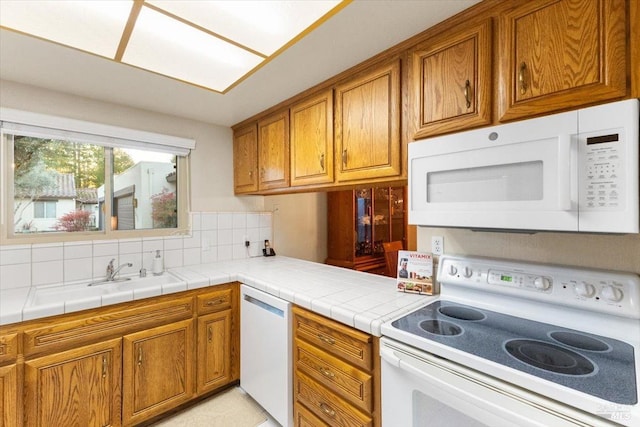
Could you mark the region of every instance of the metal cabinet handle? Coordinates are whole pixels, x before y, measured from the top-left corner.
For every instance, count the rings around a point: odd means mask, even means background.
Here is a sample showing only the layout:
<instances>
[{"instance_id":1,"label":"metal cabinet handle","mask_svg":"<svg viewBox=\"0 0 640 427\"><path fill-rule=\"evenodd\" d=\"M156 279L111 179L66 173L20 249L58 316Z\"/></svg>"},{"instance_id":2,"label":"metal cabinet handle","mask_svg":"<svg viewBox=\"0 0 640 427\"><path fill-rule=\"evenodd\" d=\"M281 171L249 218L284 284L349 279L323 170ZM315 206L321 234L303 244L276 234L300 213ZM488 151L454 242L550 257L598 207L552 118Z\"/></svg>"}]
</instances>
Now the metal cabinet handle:
<instances>
[{"instance_id":1,"label":"metal cabinet handle","mask_svg":"<svg viewBox=\"0 0 640 427\"><path fill-rule=\"evenodd\" d=\"M319 367L318 369L320 373L324 376L328 378L335 378L335 374L331 371L328 369L323 367Z\"/></svg>"},{"instance_id":2,"label":"metal cabinet handle","mask_svg":"<svg viewBox=\"0 0 640 427\"><path fill-rule=\"evenodd\" d=\"M470 81L468 80L467 79L465 83L464 94L467 109L471 107L470 88L471 90Z\"/></svg>"},{"instance_id":3,"label":"metal cabinet handle","mask_svg":"<svg viewBox=\"0 0 640 427\"><path fill-rule=\"evenodd\" d=\"M317 334L317 337L322 341L328 344L333 345L335 344L335 340L322 334Z\"/></svg>"},{"instance_id":4,"label":"metal cabinet handle","mask_svg":"<svg viewBox=\"0 0 640 427\"><path fill-rule=\"evenodd\" d=\"M323 152L320 156L320 166L322 170L323 172L325 168L324 164L325 158L325 156Z\"/></svg>"},{"instance_id":5,"label":"metal cabinet handle","mask_svg":"<svg viewBox=\"0 0 640 427\"><path fill-rule=\"evenodd\" d=\"M335 410L333 410L330 406L323 402L322 401L319 405L322 412L331 417L334 417L336 414Z\"/></svg>"},{"instance_id":6,"label":"metal cabinet handle","mask_svg":"<svg viewBox=\"0 0 640 427\"><path fill-rule=\"evenodd\" d=\"M208 341L211 342L212 342L213 331L212 330L212 326L209 326L208 329Z\"/></svg>"},{"instance_id":7,"label":"metal cabinet handle","mask_svg":"<svg viewBox=\"0 0 640 427\"><path fill-rule=\"evenodd\" d=\"M347 165L347 149L344 149L342 153L342 162L344 167L348 166Z\"/></svg>"},{"instance_id":8,"label":"metal cabinet handle","mask_svg":"<svg viewBox=\"0 0 640 427\"><path fill-rule=\"evenodd\" d=\"M260 175L261 179L264 179L265 174L265 170L264 167L260 169Z\"/></svg>"},{"instance_id":9,"label":"metal cabinet handle","mask_svg":"<svg viewBox=\"0 0 640 427\"><path fill-rule=\"evenodd\" d=\"M519 70L518 79L520 91L521 94L525 94L527 90L527 87L525 79L525 75L527 67L526 63L522 62L520 65Z\"/></svg>"},{"instance_id":10,"label":"metal cabinet handle","mask_svg":"<svg viewBox=\"0 0 640 427\"><path fill-rule=\"evenodd\" d=\"M105 355L103 355L102 366L102 378L104 378L107 376L108 366L107 356Z\"/></svg>"},{"instance_id":11,"label":"metal cabinet handle","mask_svg":"<svg viewBox=\"0 0 640 427\"><path fill-rule=\"evenodd\" d=\"M142 348L140 345L138 352L138 360L137 362L139 366L142 365L143 361L143 353Z\"/></svg>"}]
</instances>

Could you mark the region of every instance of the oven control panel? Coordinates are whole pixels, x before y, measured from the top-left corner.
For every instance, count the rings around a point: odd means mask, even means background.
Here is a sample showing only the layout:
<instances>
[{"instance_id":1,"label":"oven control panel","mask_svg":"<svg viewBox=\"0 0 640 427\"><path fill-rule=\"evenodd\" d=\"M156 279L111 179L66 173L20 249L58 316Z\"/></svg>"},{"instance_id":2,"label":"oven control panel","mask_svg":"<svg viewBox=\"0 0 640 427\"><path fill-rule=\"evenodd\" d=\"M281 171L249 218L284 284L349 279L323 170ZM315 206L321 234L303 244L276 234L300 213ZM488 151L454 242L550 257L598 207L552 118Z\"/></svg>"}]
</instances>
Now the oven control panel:
<instances>
[{"instance_id":1,"label":"oven control panel","mask_svg":"<svg viewBox=\"0 0 640 427\"><path fill-rule=\"evenodd\" d=\"M630 273L553 265L547 265L477 257L466 257L442 255L438 272L438 280L441 286L441 292L444 296L449 290L468 288L490 294L502 294L525 300L537 300L552 304L575 307L581 309L640 319L640 276Z\"/></svg>"},{"instance_id":2,"label":"oven control panel","mask_svg":"<svg viewBox=\"0 0 640 427\"><path fill-rule=\"evenodd\" d=\"M540 276L535 274L523 273L501 270L494 270L490 269L488 272L487 283L493 285L497 285L520 288L527 290L550 293L552 290L553 281L550 277Z\"/></svg>"}]
</instances>

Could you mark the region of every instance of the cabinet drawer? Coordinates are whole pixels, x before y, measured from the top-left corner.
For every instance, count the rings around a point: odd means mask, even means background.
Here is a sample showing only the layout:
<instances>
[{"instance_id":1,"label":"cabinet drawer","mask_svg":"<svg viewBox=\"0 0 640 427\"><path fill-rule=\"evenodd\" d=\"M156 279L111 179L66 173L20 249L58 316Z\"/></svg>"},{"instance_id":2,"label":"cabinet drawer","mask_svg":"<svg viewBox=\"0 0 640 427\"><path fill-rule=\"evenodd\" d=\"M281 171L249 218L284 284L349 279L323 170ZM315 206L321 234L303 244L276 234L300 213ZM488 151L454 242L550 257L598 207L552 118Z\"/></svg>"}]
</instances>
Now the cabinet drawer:
<instances>
[{"instance_id":1,"label":"cabinet drawer","mask_svg":"<svg viewBox=\"0 0 640 427\"><path fill-rule=\"evenodd\" d=\"M185 297L178 299L120 311L108 312L92 316L81 314L74 319L51 325L37 324L24 331L24 356L28 357L45 352L59 351L133 332L180 320L191 318L193 314L193 297Z\"/></svg>"},{"instance_id":2,"label":"cabinet drawer","mask_svg":"<svg viewBox=\"0 0 640 427\"><path fill-rule=\"evenodd\" d=\"M197 311L198 315L206 314L219 311L230 309L232 305L233 291L232 289L224 289L197 296Z\"/></svg>"},{"instance_id":3,"label":"cabinet drawer","mask_svg":"<svg viewBox=\"0 0 640 427\"><path fill-rule=\"evenodd\" d=\"M305 408L302 404L296 402L294 406L294 425L298 427L330 427L329 425L322 421L318 418L311 412Z\"/></svg>"},{"instance_id":4,"label":"cabinet drawer","mask_svg":"<svg viewBox=\"0 0 640 427\"><path fill-rule=\"evenodd\" d=\"M296 344L294 358L297 369L308 375L359 408L367 412L371 412L373 407L372 396L372 376L339 359L331 356L300 340L296 339Z\"/></svg>"},{"instance_id":5,"label":"cabinet drawer","mask_svg":"<svg viewBox=\"0 0 640 427\"><path fill-rule=\"evenodd\" d=\"M16 360L17 354L18 335L19 334L15 333L0 335L0 364L8 362L12 362Z\"/></svg>"},{"instance_id":6,"label":"cabinet drawer","mask_svg":"<svg viewBox=\"0 0 640 427\"><path fill-rule=\"evenodd\" d=\"M323 421L332 426L351 427L369 427L373 425L372 418L350 405L345 401L329 391L309 377L296 370L294 389L295 395L298 402L303 404L314 414Z\"/></svg>"},{"instance_id":7,"label":"cabinet drawer","mask_svg":"<svg viewBox=\"0 0 640 427\"><path fill-rule=\"evenodd\" d=\"M373 364L372 339L370 335L348 327L334 321L299 308L293 306L294 320L294 336L308 342L321 349L367 371L371 371Z\"/></svg>"}]
</instances>

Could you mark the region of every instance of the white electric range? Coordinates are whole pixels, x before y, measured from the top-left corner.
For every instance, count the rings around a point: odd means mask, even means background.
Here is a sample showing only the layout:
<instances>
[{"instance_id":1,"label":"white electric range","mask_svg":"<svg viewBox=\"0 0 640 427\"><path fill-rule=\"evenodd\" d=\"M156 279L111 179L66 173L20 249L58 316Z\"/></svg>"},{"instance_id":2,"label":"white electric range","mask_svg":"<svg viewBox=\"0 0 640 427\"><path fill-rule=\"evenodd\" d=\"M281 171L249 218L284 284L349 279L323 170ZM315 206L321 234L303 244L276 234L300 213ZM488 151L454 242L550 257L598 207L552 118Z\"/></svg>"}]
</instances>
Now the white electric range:
<instances>
[{"instance_id":1,"label":"white electric range","mask_svg":"<svg viewBox=\"0 0 640 427\"><path fill-rule=\"evenodd\" d=\"M640 278L635 274L473 257L445 256L441 257L438 276L442 293L437 300L407 315L382 325L381 353L382 361L382 419L384 427L455 426L607 426L611 425L640 426Z\"/></svg>"}]
</instances>

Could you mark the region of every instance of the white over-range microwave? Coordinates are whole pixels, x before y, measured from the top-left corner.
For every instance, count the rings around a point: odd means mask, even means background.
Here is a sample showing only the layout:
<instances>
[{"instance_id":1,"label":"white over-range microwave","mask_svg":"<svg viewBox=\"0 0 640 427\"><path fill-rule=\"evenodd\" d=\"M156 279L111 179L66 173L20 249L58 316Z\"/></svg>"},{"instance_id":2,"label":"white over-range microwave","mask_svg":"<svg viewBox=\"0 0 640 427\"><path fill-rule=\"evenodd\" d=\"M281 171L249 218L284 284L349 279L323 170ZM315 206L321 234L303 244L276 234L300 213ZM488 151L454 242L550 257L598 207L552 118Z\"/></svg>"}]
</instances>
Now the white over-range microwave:
<instances>
[{"instance_id":1,"label":"white over-range microwave","mask_svg":"<svg viewBox=\"0 0 640 427\"><path fill-rule=\"evenodd\" d=\"M484 229L610 233L638 233L640 227L639 176L639 100L632 99L513 123L421 140L409 144L409 223L424 226Z\"/></svg>"}]
</instances>

